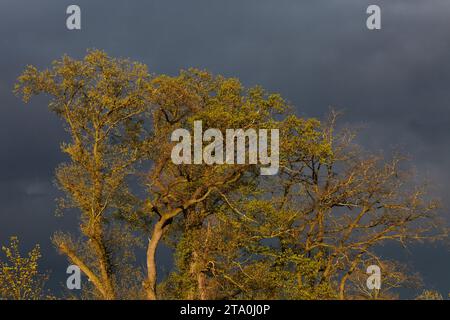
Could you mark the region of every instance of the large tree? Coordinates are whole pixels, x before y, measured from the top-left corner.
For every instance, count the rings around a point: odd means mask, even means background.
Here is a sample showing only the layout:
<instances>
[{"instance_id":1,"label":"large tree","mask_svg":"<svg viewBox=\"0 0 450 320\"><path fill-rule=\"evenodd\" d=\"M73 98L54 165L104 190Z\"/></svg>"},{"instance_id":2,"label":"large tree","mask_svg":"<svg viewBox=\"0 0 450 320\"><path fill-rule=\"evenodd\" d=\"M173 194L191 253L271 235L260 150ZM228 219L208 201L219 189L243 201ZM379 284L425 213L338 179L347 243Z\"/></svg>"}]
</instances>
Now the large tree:
<instances>
[{"instance_id":1,"label":"large tree","mask_svg":"<svg viewBox=\"0 0 450 320\"><path fill-rule=\"evenodd\" d=\"M33 95L46 94L51 97L49 108L61 118L70 137L70 141L61 144L62 151L69 156L70 161L59 166L56 171L57 184L65 192L66 198L60 199L59 204L62 209L76 208L80 214L80 229L82 237L78 240L67 234L59 233L55 234L54 241L58 249L63 253L85 273L101 298L108 299L117 298L115 273L122 259L118 245L116 228L113 217L114 212L128 210L130 196L126 179L134 171L134 166L141 155L142 144L138 141L143 127L137 118L146 110L148 99L148 85L149 75L144 65L126 60L114 59L99 51L92 51L82 60L76 60L66 56L54 62L52 68L40 71L29 65L19 78L15 90L22 95L26 103Z\"/></svg>"},{"instance_id":2,"label":"large tree","mask_svg":"<svg viewBox=\"0 0 450 320\"><path fill-rule=\"evenodd\" d=\"M94 287L94 297L109 299L144 296L149 299L167 298L214 299L226 298L265 299L284 298L288 299L347 298L361 286L356 275L369 263L385 267L385 279L394 279L395 287L404 278L377 254L376 248L390 240L404 244L437 237L436 202L429 198L425 184L419 184L398 156L389 159L363 151L352 142L353 133L335 130L335 113L325 122L297 117L290 105L277 94L269 94L260 87L246 88L236 79L213 75L206 71L191 69L176 76L150 75L144 65L110 57L99 51L90 51L82 61L64 57L47 70L41 71L29 66L19 78L16 90L27 102L33 95L45 93L51 96L50 109L63 119L72 140L61 147L71 160L57 168L57 182L67 197L60 203L63 208L76 208L80 215L80 239L59 232L54 238L57 247L87 275ZM224 133L228 129L278 129L280 133L280 170L276 176L260 176L261 164L175 164L170 157L173 149L172 134L178 128L192 129L199 119L206 128L217 128ZM176 264L167 278L158 285L156 253L162 241L174 249ZM139 279L140 270L131 264L136 237L147 239L145 275L139 290L134 280Z\"/></svg>"},{"instance_id":3,"label":"large tree","mask_svg":"<svg viewBox=\"0 0 450 320\"><path fill-rule=\"evenodd\" d=\"M196 298L290 299L347 298L390 298L391 294L387 289L411 283L413 279L394 263L382 260L377 250L382 244L397 242L404 246L416 241L438 239L446 235L436 214L438 203L430 198L425 184L417 185L417 180L405 159L394 155L391 159L365 152L352 142L353 133L346 131L339 135L334 132L335 113L329 121L322 125L317 121L307 121L291 116L278 125L282 131L281 170L278 176L260 178L254 188L239 188L229 193L224 203L211 204L209 219L204 219L197 231L190 227L180 235L181 241L176 242L177 268L163 285L168 297L189 298L188 292L194 291ZM383 291L366 294L366 267L376 264L382 269ZM200 252L202 265L192 269L189 262L199 255L196 251ZM202 280L197 282L199 273Z\"/></svg>"}]
</instances>

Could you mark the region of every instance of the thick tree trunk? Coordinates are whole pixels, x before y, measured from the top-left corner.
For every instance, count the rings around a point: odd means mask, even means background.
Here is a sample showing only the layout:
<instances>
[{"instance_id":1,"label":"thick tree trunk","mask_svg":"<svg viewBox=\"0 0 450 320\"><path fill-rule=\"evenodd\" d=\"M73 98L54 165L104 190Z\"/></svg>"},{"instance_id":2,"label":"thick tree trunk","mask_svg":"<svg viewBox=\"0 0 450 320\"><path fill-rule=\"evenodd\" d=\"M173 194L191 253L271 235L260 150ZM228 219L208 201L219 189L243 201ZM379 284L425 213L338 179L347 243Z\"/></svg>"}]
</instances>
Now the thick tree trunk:
<instances>
[{"instance_id":1,"label":"thick tree trunk","mask_svg":"<svg viewBox=\"0 0 450 320\"><path fill-rule=\"evenodd\" d=\"M112 280L110 263L107 254L106 249L102 243L96 243L99 257L99 264L102 281L104 285L105 290L104 297L105 300L112 300L116 299L114 287Z\"/></svg>"},{"instance_id":2,"label":"thick tree trunk","mask_svg":"<svg viewBox=\"0 0 450 320\"><path fill-rule=\"evenodd\" d=\"M192 290L188 296L188 300L193 300L197 299L202 300L207 300L208 298L207 278L205 273L203 272L202 263L200 260L198 252L194 250L192 255L192 259L190 263L189 274L191 278L196 280L196 286Z\"/></svg>"},{"instance_id":3,"label":"thick tree trunk","mask_svg":"<svg viewBox=\"0 0 450 320\"><path fill-rule=\"evenodd\" d=\"M156 288L157 282L156 254L157 247L163 235L166 225L167 221L165 219L161 219L155 224L152 235L147 248L147 281L145 285L146 294L147 300L156 300L157 298Z\"/></svg>"}]
</instances>

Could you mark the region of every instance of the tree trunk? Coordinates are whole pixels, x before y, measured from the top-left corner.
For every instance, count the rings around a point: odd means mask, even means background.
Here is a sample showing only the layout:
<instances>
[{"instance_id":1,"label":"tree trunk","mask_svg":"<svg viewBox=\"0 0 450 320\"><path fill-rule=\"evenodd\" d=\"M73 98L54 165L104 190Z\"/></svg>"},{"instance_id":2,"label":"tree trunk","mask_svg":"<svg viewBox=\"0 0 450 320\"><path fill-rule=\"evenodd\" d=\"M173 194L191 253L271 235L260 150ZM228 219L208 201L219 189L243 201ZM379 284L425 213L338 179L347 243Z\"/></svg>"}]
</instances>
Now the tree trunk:
<instances>
[{"instance_id":1,"label":"tree trunk","mask_svg":"<svg viewBox=\"0 0 450 320\"><path fill-rule=\"evenodd\" d=\"M154 225L153 233L149 242L147 250L147 281L145 285L146 294L147 300L156 300L157 298L156 288L157 280L156 257L156 251L159 243L163 235L166 225L167 220L161 219Z\"/></svg>"},{"instance_id":2,"label":"tree trunk","mask_svg":"<svg viewBox=\"0 0 450 320\"><path fill-rule=\"evenodd\" d=\"M97 225L95 229L93 237L91 238L95 247L95 250L99 260L99 264L100 274L102 280L104 290L103 297L106 300L113 300L116 298L112 276L111 264L108 253L103 240L103 232L100 225Z\"/></svg>"},{"instance_id":3,"label":"tree trunk","mask_svg":"<svg viewBox=\"0 0 450 320\"><path fill-rule=\"evenodd\" d=\"M199 294L199 299L202 300L208 300L208 294L207 279L205 274L203 271L199 271L197 277L198 288Z\"/></svg>"}]
</instances>

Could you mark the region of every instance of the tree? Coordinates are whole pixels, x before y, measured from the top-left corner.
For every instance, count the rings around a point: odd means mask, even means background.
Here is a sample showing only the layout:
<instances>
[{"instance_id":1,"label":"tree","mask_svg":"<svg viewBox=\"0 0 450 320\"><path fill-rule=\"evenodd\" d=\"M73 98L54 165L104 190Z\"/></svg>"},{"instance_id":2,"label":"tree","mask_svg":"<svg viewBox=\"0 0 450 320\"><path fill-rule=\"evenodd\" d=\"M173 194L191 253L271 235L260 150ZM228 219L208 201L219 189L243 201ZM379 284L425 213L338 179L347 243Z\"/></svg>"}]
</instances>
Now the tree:
<instances>
[{"instance_id":1,"label":"tree","mask_svg":"<svg viewBox=\"0 0 450 320\"><path fill-rule=\"evenodd\" d=\"M432 290L424 290L420 295L415 298L415 300L444 300L442 296L439 292Z\"/></svg>"},{"instance_id":2,"label":"tree","mask_svg":"<svg viewBox=\"0 0 450 320\"><path fill-rule=\"evenodd\" d=\"M60 209L77 208L80 213L80 230L83 238L75 240L69 235L61 233L54 234L54 242L58 249L64 254L86 274L101 298L108 299L117 298L116 278L117 266L123 262L123 256L118 256L121 252L115 245L125 246L115 238L126 238L115 231L113 213L118 210L128 210L132 205L129 201L131 197L126 180L134 169L133 165L139 160L141 146L138 140L143 125L136 118L144 112L147 105L149 75L144 65L123 60L109 58L105 53L98 51L90 51L83 60L75 60L66 56L59 61L55 61L51 69L40 71L29 65L19 79L14 91L21 95L26 103L32 96L43 93L52 96L48 107L63 120L71 139L70 143L63 143L61 147L63 152L69 156L70 162L60 165L56 171L57 183L67 196L59 201Z\"/></svg>"},{"instance_id":3,"label":"tree","mask_svg":"<svg viewBox=\"0 0 450 320\"><path fill-rule=\"evenodd\" d=\"M112 58L100 51L90 51L82 61L65 56L44 72L29 66L19 78L15 90L26 102L34 95L45 93L52 97L49 106L65 123L72 142L61 145L71 160L56 169L57 182L67 197L59 202L62 209L75 208L80 214L81 237L77 240L66 234L56 233L54 241L59 250L82 269L92 284L94 298L111 299L144 296L148 299L169 298L212 299L328 299L357 297L358 282L356 275L368 263L389 266L376 252L377 247L391 240L406 246L411 241L438 239L446 234L438 229L441 224L436 214L438 205L429 195L427 185L419 183L404 158L396 156L388 159L381 155L368 153L353 143L354 132L335 129L336 115L333 111L328 121L300 118L280 95L268 93L260 87L245 88L237 79L213 75L205 70L189 69L176 76L150 75L143 64ZM169 138L177 128L191 129L199 119L205 128L230 129L278 129L280 133L280 172L274 176L260 176L260 164L224 164L202 165L174 164L170 158L175 143ZM163 241L175 250L176 267L158 286L156 252ZM141 270L133 264L134 249L140 239L148 239L146 250L146 269L141 278ZM393 287L406 279L387 267Z\"/></svg>"},{"instance_id":4,"label":"tree","mask_svg":"<svg viewBox=\"0 0 450 320\"><path fill-rule=\"evenodd\" d=\"M399 298L398 293L393 290L403 288L418 289L422 284L422 280L418 274L412 272L398 262L386 260L380 261L380 259L377 261L370 259L362 263L362 267L351 274L348 278L349 287L346 293L350 298L355 299L393 300ZM367 283L368 275L364 269L364 266L377 265L377 263L381 263L380 267L381 273L380 289L372 289L368 288Z\"/></svg>"},{"instance_id":5,"label":"tree","mask_svg":"<svg viewBox=\"0 0 450 320\"><path fill-rule=\"evenodd\" d=\"M196 246L204 252L203 275L208 275L216 297L227 298L273 299L298 298L362 298L355 275L365 271L368 265L377 264L382 270L384 288L377 298L388 297L387 288L395 288L410 281L407 275L392 268L393 264L382 260L376 251L379 246L390 241L399 243L404 246L414 241L434 240L446 237L446 230L438 227L442 224L436 213L439 204L429 196L426 184L417 185L417 178L409 168L406 159L396 156L387 161L383 156L368 153L352 143L353 133L336 134L334 129L335 115L333 114L328 124L309 122L293 117L280 124L283 140L281 171L278 176L260 181L256 189L248 191L236 190L229 195L228 200L215 216L217 221L209 220L201 233L196 235L185 233L186 239L179 245L180 261L184 262L189 247ZM192 288L191 268L181 267L164 286L168 288L178 287L186 280ZM178 281L177 286L169 281Z\"/></svg>"},{"instance_id":6,"label":"tree","mask_svg":"<svg viewBox=\"0 0 450 320\"><path fill-rule=\"evenodd\" d=\"M11 237L9 246L3 246L2 250L6 257L6 261L0 261L0 299L21 300L36 300L48 298L44 288L48 275L44 273L40 273L38 262L41 257L40 248L37 244L25 257L20 254L19 247L19 241L17 237Z\"/></svg>"},{"instance_id":7,"label":"tree","mask_svg":"<svg viewBox=\"0 0 450 320\"><path fill-rule=\"evenodd\" d=\"M192 69L182 72L177 77L158 76L151 80L150 108L151 112L150 123L151 130L147 139L148 152L147 157L151 164L145 175L145 185L148 193L144 207L139 214L127 219L134 225L142 225L150 240L147 249L147 279L144 285L148 299L157 299L156 281L157 277L155 255L158 245L174 221L187 221L191 228L197 228L197 223L212 213L205 209L209 201L217 201L225 194L241 185L250 184L256 175L256 167L247 165L205 166L175 165L171 160L171 153L174 143L167 139L176 128L191 128L196 120L202 120L205 127L216 128L223 130L227 128L247 128L254 126L261 128L272 128L275 122L272 115L284 111L288 105L277 95L269 95L260 88L245 89L237 79L227 79L220 76L214 77L208 72Z\"/></svg>"}]
</instances>

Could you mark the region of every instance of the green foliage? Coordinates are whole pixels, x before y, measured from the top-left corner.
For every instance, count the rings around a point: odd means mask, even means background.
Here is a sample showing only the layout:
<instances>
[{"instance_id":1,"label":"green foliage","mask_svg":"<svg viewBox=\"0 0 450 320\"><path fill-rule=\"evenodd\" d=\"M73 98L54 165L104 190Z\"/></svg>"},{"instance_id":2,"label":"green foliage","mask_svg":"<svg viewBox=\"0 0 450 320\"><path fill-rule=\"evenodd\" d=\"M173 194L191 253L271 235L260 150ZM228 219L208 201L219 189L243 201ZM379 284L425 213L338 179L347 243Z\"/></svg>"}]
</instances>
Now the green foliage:
<instances>
[{"instance_id":1,"label":"green foliage","mask_svg":"<svg viewBox=\"0 0 450 320\"><path fill-rule=\"evenodd\" d=\"M415 298L415 300L443 300L443 299L442 295L438 292L433 290L424 290L420 295Z\"/></svg>"},{"instance_id":2,"label":"green foliage","mask_svg":"<svg viewBox=\"0 0 450 320\"><path fill-rule=\"evenodd\" d=\"M443 238L436 215L437 202L431 200L425 185L418 184L401 158L388 159L367 153L353 143L353 132L335 130L336 115L333 111L326 122L296 116L288 102L279 95L267 92L259 86L247 88L237 79L214 75L205 70L189 69L174 76L149 74L145 65L124 59L111 58L101 51L90 51L81 61L66 56L54 63L51 69L40 71L30 65L19 78L14 91L27 102L34 95L43 93L50 96L49 106L64 122L72 140L61 146L70 160L58 167L56 174L58 185L67 196L59 202L61 209L76 208L79 214L81 238L61 233L55 234L54 241L59 250L81 269L89 279L92 291L88 297L106 299L130 298L203 299L322 299L373 298L362 286L361 275L367 263L376 263L384 267L389 288L396 288L408 282L404 271L381 259L374 249L390 240L405 245L412 241ZM173 144L170 134L177 128L191 129L195 120L201 120L204 127L220 129L280 129L280 173L276 176L260 177L258 165L174 165L170 159ZM175 251L175 268L158 286L156 252L162 241ZM134 253L143 239L147 242L145 271L135 266ZM386 291L375 298L391 297Z\"/></svg>"},{"instance_id":3,"label":"green foliage","mask_svg":"<svg viewBox=\"0 0 450 320\"><path fill-rule=\"evenodd\" d=\"M0 298L12 300L35 300L49 298L44 289L45 282L48 278L48 275L40 272L38 262L41 257L40 248L37 244L26 256L22 256L19 250L19 241L17 237L11 237L9 246L2 246L2 250L6 258L6 261L0 261Z\"/></svg>"}]
</instances>

